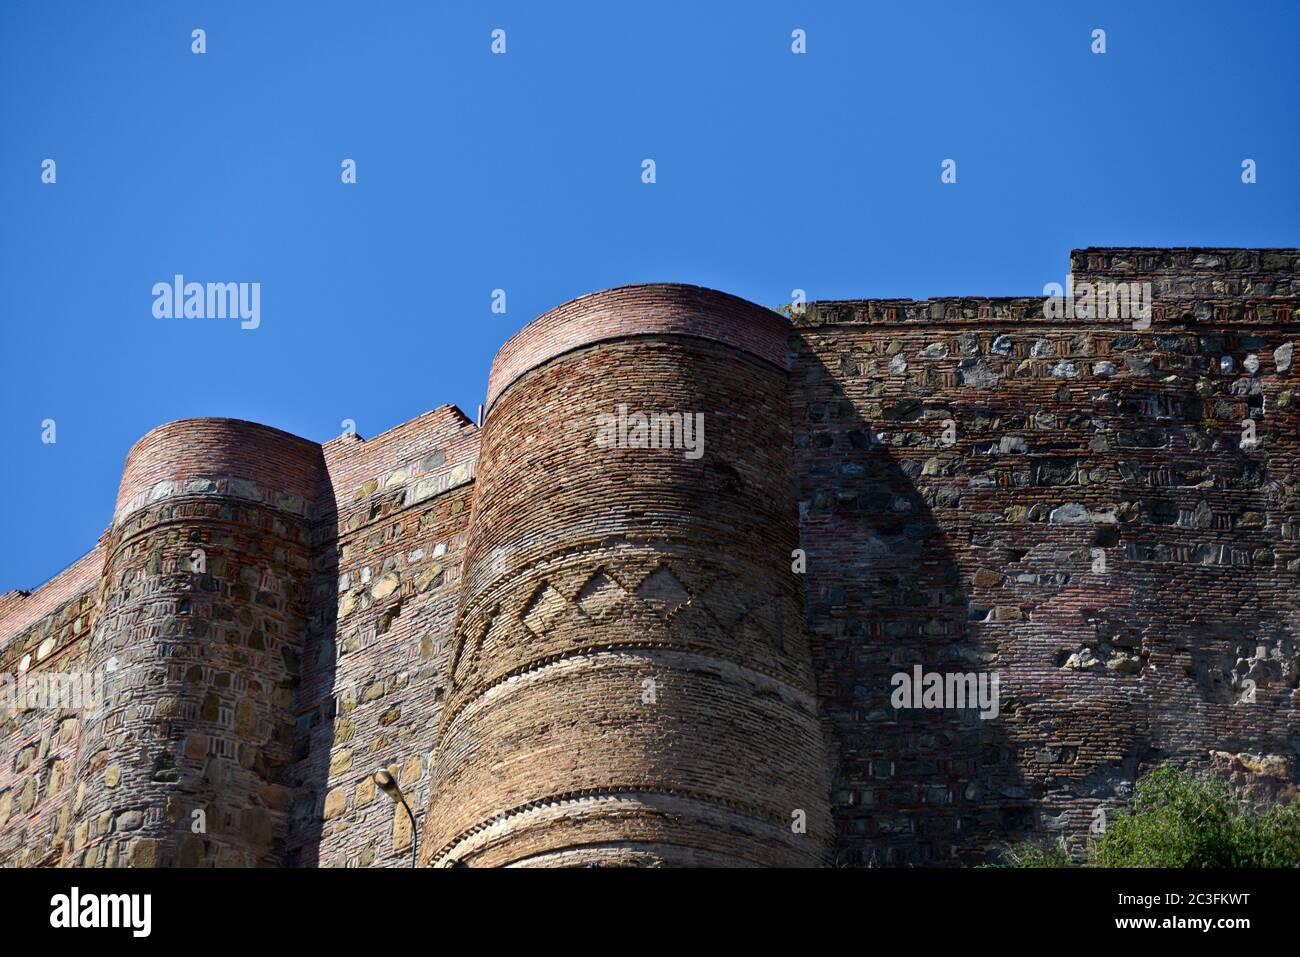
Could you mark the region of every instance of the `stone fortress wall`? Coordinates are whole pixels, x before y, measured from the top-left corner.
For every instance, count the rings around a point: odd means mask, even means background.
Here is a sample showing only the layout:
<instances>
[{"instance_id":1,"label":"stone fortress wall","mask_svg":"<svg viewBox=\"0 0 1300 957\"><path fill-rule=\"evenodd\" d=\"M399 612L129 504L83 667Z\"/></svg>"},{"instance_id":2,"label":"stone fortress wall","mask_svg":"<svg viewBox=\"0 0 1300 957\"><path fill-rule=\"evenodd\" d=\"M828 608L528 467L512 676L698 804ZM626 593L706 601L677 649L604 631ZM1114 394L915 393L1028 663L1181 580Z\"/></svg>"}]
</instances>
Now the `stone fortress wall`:
<instances>
[{"instance_id":1,"label":"stone fortress wall","mask_svg":"<svg viewBox=\"0 0 1300 957\"><path fill-rule=\"evenodd\" d=\"M1042 297L816 302L792 327L790 372L802 541L808 552L807 610L823 717L837 745L832 796L840 864L931 864L981 860L990 845L1059 834L1077 849L1125 802L1138 775L1163 759L1217 768L1268 795L1292 794L1298 781L1297 646L1300 642L1300 304L1297 250L1088 249L1072 253L1070 269L1078 281L1150 281L1155 301L1148 329L1133 321L1045 320ZM920 664L925 672L997 673L1002 704L995 720L945 709L894 710L889 699L889 677ZM1242 448L1245 419L1254 422L1258 443Z\"/></svg>"},{"instance_id":2,"label":"stone fortress wall","mask_svg":"<svg viewBox=\"0 0 1300 957\"><path fill-rule=\"evenodd\" d=\"M405 813L374 788L371 772L389 767L422 817L421 863L436 866L595 864L947 864L978 861L1004 842L1059 834L1077 849L1127 800L1137 775L1164 758L1218 770L1272 799L1295 794L1300 614L1300 250L1084 249L1070 256L1075 280L1151 282L1151 321L1044 318L1042 297L818 302L790 320L722 293L676 285L627 286L578 298L537 319L503 346L491 370L483 429L446 405L369 440L346 434L323 445L233 419L182 420L153 429L129 453L112 522L94 550L38 590L0 595L0 673L107 675L103 707L0 713L0 864L12 866L409 866L413 833ZM705 414L705 454L692 460L679 449L594 448L595 415L630 410ZM892 707L891 678L914 669L999 678L998 710ZM795 548L806 554L806 575L791 571Z\"/></svg>"},{"instance_id":3,"label":"stone fortress wall","mask_svg":"<svg viewBox=\"0 0 1300 957\"><path fill-rule=\"evenodd\" d=\"M35 709L0 718L0 861L10 865L157 866L292 864L338 866L410 862L410 823L369 782L375 768L389 767L413 799L427 801L430 744L440 710L446 643L441 636L454 606L478 442L476 428L456 409L444 406L368 441L346 434L322 446L262 426L229 420L183 420L146 434L129 455L114 520L97 550L31 595L11 592L0 607L4 667L8 674L98 670L110 676L108 706L90 712ZM195 566L195 549L203 551L203 571Z\"/></svg>"}]
</instances>

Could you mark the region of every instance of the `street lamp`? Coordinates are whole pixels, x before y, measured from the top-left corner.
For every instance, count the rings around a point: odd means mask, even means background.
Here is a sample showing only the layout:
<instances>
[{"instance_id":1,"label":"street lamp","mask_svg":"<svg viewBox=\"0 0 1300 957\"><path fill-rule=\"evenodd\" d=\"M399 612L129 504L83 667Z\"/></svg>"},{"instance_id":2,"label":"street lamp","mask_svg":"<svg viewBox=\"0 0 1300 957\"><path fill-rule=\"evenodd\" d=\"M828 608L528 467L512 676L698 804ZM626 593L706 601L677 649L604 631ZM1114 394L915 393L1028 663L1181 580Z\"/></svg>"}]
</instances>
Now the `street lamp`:
<instances>
[{"instance_id":1,"label":"street lamp","mask_svg":"<svg viewBox=\"0 0 1300 957\"><path fill-rule=\"evenodd\" d=\"M412 832L412 867L418 867L417 860L418 829L415 816L404 796L394 776L386 769L381 768L373 773L372 778L377 787L406 810L411 822Z\"/></svg>"}]
</instances>

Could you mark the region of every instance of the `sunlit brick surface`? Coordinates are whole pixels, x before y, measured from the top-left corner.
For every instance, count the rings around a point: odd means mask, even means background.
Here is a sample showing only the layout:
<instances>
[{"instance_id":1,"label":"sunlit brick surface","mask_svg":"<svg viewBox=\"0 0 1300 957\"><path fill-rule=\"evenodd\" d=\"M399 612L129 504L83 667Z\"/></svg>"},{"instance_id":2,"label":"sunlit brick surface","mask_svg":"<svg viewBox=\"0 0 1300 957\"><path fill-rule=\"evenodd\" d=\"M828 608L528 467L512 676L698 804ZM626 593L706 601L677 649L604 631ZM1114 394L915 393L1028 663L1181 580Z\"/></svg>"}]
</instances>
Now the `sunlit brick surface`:
<instances>
[{"instance_id":1,"label":"sunlit brick surface","mask_svg":"<svg viewBox=\"0 0 1300 957\"><path fill-rule=\"evenodd\" d=\"M566 352L520 375L496 400L485 427L453 661L453 686L436 761L438 778L425 832L425 858L435 865L542 862L649 863L816 864L825 859L830 836L821 737L816 721L808 646L801 622L799 579L789 570L796 539L785 370L749 351L717 341L769 344L778 317L750 306L746 314L723 296L709 338L690 335L690 320L709 300L691 289L691 311L668 334L606 339ZM622 404L644 412L704 413L705 455L692 461L679 449L600 448L595 419ZM659 287L638 290L637 309L654 302ZM676 289L657 304L667 314L681 301ZM666 799L675 799L687 813L665 814ZM792 827L796 814L807 817L806 834ZM603 314L602 296L583 300ZM563 813L539 814L555 804Z\"/></svg>"}]
</instances>

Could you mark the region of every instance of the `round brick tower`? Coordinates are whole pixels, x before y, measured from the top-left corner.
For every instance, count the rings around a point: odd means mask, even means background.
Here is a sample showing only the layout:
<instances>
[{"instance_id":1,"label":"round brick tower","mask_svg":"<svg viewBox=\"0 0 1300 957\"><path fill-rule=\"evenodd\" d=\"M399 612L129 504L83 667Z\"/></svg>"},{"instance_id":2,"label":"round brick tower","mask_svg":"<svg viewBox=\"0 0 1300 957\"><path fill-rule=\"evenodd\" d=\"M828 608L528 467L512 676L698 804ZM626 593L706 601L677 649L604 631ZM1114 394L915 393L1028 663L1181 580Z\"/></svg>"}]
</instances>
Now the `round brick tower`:
<instances>
[{"instance_id":1,"label":"round brick tower","mask_svg":"<svg viewBox=\"0 0 1300 957\"><path fill-rule=\"evenodd\" d=\"M128 454L107 546L98 613L87 666L109 678L107 698L85 723L77 776L84 796L75 802L71 864L86 866L278 865L289 792L286 773L290 760L292 697L305 625L309 558L307 510L322 470L320 446L274 429L230 419L195 419L167 423L144 436Z\"/></svg>"},{"instance_id":2,"label":"round brick tower","mask_svg":"<svg viewBox=\"0 0 1300 957\"><path fill-rule=\"evenodd\" d=\"M493 364L452 664L452 683L435 760L435 788L421 843L422 863L433 866L662 865L815 865L824 863L831 834L823 744L816 715L810 653L802 618L800 577L790 569L797 536L785 370L785 322L774 313L726 294L680 285L646 285L596 292L546 313L506 343Z\"/></svg>"}]
</instances>

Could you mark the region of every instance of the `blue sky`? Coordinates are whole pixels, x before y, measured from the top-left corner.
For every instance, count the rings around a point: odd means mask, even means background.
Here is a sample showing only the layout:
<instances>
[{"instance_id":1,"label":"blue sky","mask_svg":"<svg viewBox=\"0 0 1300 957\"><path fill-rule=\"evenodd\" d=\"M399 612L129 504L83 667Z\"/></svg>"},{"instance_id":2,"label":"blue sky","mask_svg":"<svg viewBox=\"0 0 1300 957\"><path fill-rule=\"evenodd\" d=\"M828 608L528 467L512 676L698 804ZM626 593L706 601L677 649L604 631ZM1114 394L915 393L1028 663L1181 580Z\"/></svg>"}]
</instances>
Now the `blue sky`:
<instances>
[{"instance_id":1,"label":"blue sky","mask_svg":"<svg viewBox=\"0 0 1300 957\"><path fill-rule=\"evenodd\" d=\"M108 524L126 450L158 423L189 416L244 417L325 442L348 417L370 436L447 401L475 414L498 345L540 312L592 289L643 281L697 282L773 306L803 287L811 298L1035 293L1064 277L1068 249L1091 245L1300 246L1300 3L1267 3L617 3L43 2L3 0L0 24L0 591L37 585L87 551ZM193 280L261 283L261 325L154 319L152 286L179 273ZM941 161L957 160L957 184L940 183ZM790 52L792 29L807 30L807 54ZM490 53L492 29L506 29L506 55ZM1241 184L1242 159L1257 161L1258 183ZM357 161L357 184L339 182L343 159ZM1090 52L1092 29L1106 29L1106 54ZM206 30L207 53L191 53L192 29ZM57 421L57 443L41 443L42 420ZM506 289L506 315L490 311L494 288ZM657 183L640 182L644 158L656 160ZM56 160L57 182L40 182L44 159Z\"/></svg>"}]
</instances>

